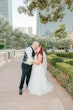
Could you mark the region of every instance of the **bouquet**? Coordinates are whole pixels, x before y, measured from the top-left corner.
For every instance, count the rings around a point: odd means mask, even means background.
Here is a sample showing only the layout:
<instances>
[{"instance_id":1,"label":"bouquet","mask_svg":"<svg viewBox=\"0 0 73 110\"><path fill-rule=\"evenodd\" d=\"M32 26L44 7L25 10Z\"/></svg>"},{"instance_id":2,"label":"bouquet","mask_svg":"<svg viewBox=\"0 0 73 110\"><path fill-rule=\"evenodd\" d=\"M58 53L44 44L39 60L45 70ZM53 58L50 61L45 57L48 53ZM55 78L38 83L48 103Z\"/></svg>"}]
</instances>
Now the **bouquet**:
<instances>
[{"instance_id":1,"label":"bouquet","mask_svg":"<svg viewBox=\"0 0 73 110\"><path fill-rule=\"evenodd\" d=\"M32 58L31 59L27 59L27 64L32 65L34 61Z\"/></svg>"}]
</instances>

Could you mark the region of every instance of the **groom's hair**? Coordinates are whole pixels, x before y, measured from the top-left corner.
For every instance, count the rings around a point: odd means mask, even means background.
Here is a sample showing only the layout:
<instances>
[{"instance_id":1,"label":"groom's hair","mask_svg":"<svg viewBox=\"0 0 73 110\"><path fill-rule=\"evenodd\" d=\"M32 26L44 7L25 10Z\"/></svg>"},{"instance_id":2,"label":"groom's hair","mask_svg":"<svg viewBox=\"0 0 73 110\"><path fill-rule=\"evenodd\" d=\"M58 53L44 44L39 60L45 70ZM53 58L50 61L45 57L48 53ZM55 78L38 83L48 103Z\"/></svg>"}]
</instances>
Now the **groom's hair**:
<instances>
[{"instance_id":1,"label":"groom's hair","mask_svg":"<svg viewBox=\"0 0 73 110\"><path fill-rule=\"evenodd\" d=\"M36 45L39 46L39 42L35 41L34 41L32 45Z\"/></svg>"}]
</instances>

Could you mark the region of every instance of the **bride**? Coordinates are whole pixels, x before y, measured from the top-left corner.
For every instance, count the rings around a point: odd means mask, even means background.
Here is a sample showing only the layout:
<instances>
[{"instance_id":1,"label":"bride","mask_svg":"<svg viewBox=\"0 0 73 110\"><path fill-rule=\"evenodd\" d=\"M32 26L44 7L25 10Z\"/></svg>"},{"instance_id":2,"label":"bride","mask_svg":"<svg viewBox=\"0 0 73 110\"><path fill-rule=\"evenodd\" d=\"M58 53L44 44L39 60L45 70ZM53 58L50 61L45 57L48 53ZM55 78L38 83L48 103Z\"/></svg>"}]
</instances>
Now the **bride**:
<instances>
[{"instance_id":1,"label":"bride","mask_svg":"<svg viewBox=\"0 0 73 110\"><path fill-rule=\"evenodd\" d=\"M29 93L32 94L39 95L40 96L47 93L52 91L53 87L53 85L48 81L46 77L47 67L46 55L44 51L43 52L43 47L40 46L39 48L38 46L37 53L35 56L35 60L32 68L31 76L28 87Z\"/></svg>"}]
</instances>

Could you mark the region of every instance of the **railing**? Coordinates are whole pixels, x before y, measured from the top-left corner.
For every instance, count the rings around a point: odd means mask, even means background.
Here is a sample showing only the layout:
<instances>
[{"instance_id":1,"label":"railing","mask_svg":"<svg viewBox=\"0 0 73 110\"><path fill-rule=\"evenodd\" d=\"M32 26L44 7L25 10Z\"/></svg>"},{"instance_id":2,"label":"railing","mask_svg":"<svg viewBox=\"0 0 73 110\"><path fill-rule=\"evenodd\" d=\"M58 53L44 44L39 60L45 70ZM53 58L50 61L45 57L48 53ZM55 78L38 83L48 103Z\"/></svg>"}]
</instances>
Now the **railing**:
<instances>
[{"instance_id":1,"label":"railing","mask_svg":"<svg viewBox=\"0 0 73 110\"><path fill-rule=\"evenodd\" d=\"M9 62L16 57L24 55L24 50L18 50L13 49L9 50L0 50L0 67Z\"/></svg>"},{"instance_id":2,"label":"railing","mask_svg":"<svg viewBox=\"0 0 73 110\"><path fill-rule=\"evenodd\" d=\"M25 55L24 54L24 49L20 50L15 50L14 53L16 57L19 56Z\"/></svg>"}]
</instances>

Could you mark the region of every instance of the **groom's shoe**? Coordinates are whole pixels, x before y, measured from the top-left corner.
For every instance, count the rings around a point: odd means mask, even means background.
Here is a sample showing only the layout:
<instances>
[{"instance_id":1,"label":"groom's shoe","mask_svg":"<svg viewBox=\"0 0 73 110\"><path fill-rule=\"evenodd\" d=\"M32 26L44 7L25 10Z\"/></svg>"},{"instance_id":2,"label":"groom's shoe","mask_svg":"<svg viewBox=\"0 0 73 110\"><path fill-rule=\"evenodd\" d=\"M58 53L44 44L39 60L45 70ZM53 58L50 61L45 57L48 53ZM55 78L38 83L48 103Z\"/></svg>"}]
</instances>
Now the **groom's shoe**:
<instances>
[{"instance_id":1,"label":"groom's shoe","mask_svg":"<svg viewBox=\"0 0 73 110\"><path fill-rule=\"evenodd\" d=\"M22 95L22 89L20 89L19 92L20 95Z\"/></svg>"}]
</instances>

